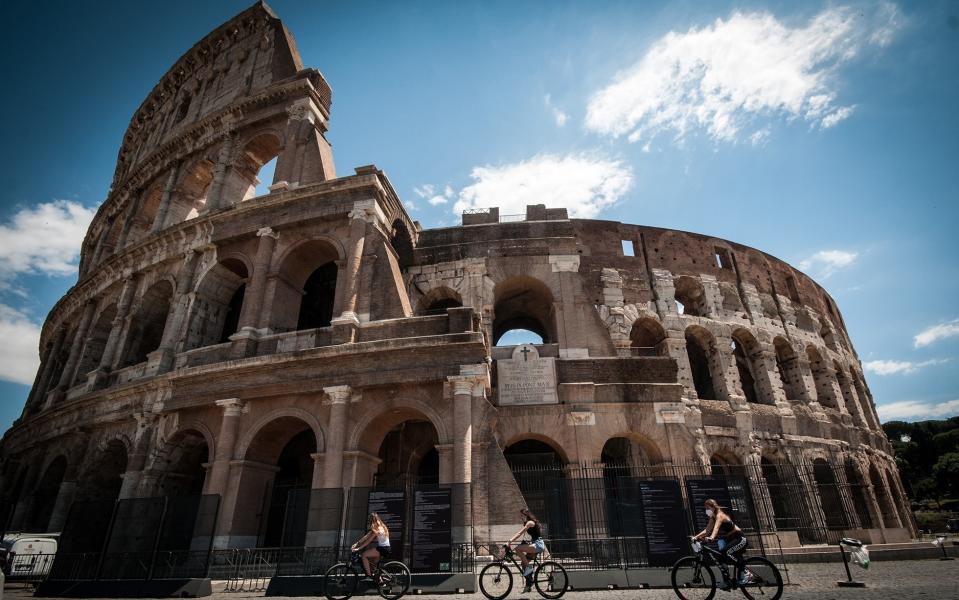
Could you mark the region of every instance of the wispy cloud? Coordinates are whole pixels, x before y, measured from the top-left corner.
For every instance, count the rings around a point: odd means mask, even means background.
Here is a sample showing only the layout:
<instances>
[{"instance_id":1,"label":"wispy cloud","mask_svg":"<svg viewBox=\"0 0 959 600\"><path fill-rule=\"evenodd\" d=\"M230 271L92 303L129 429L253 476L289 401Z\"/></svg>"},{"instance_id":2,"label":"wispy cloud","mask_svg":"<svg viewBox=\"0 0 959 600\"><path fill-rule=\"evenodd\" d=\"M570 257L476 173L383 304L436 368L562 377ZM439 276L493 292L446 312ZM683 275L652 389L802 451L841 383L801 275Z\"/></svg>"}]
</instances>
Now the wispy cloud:
<instances>
[{"instance_id":1,"label":"wispy cloud","mask_svg":"<svg viewBox=\"0 0 959 600\"><path fill-rule=\"evenodd\" d=\"M563 127L569 119L568 114L553 103L550 94L546 94L544 97L544 104L550 111L553 117L554 121L558 127Z\"/></svg>"},{"instance_id":2,"label":"wispy cloud","mask_svg":"<svg viewBox=\"0 0 959 600\"><path fill-rule=\"evenodd\" d=\"M893 420L914 420L938 418L946 418L959 415L959 399L955 399L938 403L932 403L910 400L877 405L877 412L882 422Z\"/></svg>"},{"instance_id":3,"label":"wispy cloud","mask_svg":"<svg viewBox=\"0 0 959 600\"><path fill-rule=\"evenodd\" d=\"M919 362L892 360L874 360L863 363L864 370L880 375L912 374L923 368L948 363L950 359L933 359Z\"/></svg>"},{"instance_id":4,"label":"wispy cloud","mask_svg":"<svg viewBox=\"0 0 959 600\"><path fill-rule=\"evenodd\" d=\"M631 142L649 139L662 132L672 132L680 142L690 131L701 129L715 141L733 142L760 117L783 117L788 120L803 119L816 128L831 128L851 115L855 107L838 102L839 68L871 48L887 46L901 26L901 18L895 6L889 3L870 8L831 7L815 15L805 26L789 26L767 12L749 13L736 12L707 26L682 32L671 32L656 41L635 65L618 74L613 82L593 95L588 104L586 125L591 131L615 137L626 135Z\"/></svg>"},{"instance_id":5,"label":"wispy cloud","mask_svg":"<svg viewBox=\"0 0 959 600\"><path fill-rule=\"evenodd\" d=\"M37 273L58 276L66 276L75 274L82 242L95 211L76 202L64 200L58 200L20 209L6 224L0 224L0 282L24 273Z\"/></svg>"},{"instance_id":6,"label":"wispy cloud","mask_svg":"<svg viewBox=\"0 0 959 600\"><path fill-rule=\"evenodd\" d=\"M32 384L34 377L39 366L38 346L40 334L40 326L32 321L27 314L0 303L0 338L3 342L0 346L0 380L28 385Z\"/></svg>"},{"instance_id":7,"label":"wispy cloud","mask_svg":"<svg viewBox=\"0 0 959 600\"><path fill-rule=\"evenodd\" d=\"M953 320L926 328L914 337L914 347L919 348L929 345L944 339L959 336L959 318Z\"/></svg>"},{"instance_id":8,"label":"wispy cloud","mask_svg":"<svg viewBox=\"0 0 959 600\"><path fill-rule=\"evenodd\" d=\"M554 207L566 207L573 218L594 218L604 209L614 205L633 185L632 169L621 161L592 154L557 155L541 154L520 162L496 166L489 165L475 168L471 171L472 184L460 190L453 211L458 214L467 209L499 206L502 214L523 214L528 204L545 204Z\"/></svg>"},{"instance_id":9,"label":"wispy cloud","mask_svg":"<svg viewBox=\"0 0 959 600\"><path fill-rule=\"evenodd\" d=\"M811 275L824 278L828 278L837 271L853 264L859 256L857 252L838 250L821 250L799 262L799 268L805 272Z\"/></svg>"}]
</instances>

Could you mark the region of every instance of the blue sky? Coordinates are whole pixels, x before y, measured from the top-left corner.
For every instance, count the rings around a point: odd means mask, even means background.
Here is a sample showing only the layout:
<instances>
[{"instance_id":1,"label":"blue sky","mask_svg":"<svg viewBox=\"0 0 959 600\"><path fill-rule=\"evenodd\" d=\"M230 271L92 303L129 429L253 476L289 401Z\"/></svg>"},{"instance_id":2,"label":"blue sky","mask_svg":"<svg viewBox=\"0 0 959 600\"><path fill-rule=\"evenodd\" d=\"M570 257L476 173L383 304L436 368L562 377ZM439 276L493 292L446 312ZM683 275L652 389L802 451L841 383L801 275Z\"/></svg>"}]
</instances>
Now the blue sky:
<instances>
[{"instance_id":1,"label":"blue sky","mask_svg":"<svg viewBox=\"0 0 959 600\"><path fill-rule=\"evenodd\" d=\"M574 214L708 233L759 248L802 268L819 280L838 301L884 419L959 415L959 268L956 263L959 186L959 3L613 2L276 2L270 3L294 34L305 64L321 69L335 91L329 135L340 175L371 162L385 170L415 218L428 227L458 223L455 209L499 204L503 213L521 212L526 203L566 204ZM1 99L0 204L0 431L19 414L36 369L38 328L50 308L75 280L80 239L92 212L107 194L121 137L135 108L179 56L212 29L247 6L246 2L83 3L4 2L10 28L0 42L0 59L7 84Z\"/></svg>"}]
</instances>

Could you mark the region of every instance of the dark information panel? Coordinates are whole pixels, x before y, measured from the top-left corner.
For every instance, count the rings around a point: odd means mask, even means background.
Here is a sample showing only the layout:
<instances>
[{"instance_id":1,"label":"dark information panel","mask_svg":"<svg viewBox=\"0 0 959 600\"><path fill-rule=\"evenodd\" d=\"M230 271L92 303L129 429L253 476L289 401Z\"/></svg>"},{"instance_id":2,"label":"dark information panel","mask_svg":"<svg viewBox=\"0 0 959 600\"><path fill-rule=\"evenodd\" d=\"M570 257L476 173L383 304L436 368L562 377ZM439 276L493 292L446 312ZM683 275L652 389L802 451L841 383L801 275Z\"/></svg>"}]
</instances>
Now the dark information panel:
<instances>
[{"instance_id":1,"label":"dark information panel","mask_svg":"<svg viewBox=\"0 0 959 600\"><path fill-rule=\"evenodd\" d=\"M401 491L376 490L369 492L368 503L368 513L376 512L390 530L390 537L392 557L401 560L403 555L403 523L406 510L406 499L405 492Z\"/></svg>"},{"instance_id":2,"label":"dark information panel","mask_svg":"<svg viewBox=\"0 0 959 600\"><path fill-rule=\"evenodd\" d=\"M448 488L414 489L414 495L412 555L410 567L413 572L447 572L451 570L452 556L452 512L451 508L452 490Z\"/></svg>"},{"instance_id":3,"label":"dark information panel","mask_svg":"<svg viewBox=\"0 0 959 600\"><path fill-rule=\"evenodd\" d=\"M671 566L680 558L690 553L688 538L686 512L678 480L643 480L638 482L639 497L646 533L647 554L650 566Z\"/></svg>"},{"instance_id":4,"label":"dark information panel","mask_svg":"<svg viewBox=\"0 0 959 600\"><path fill-rule=\"evenodd\" d=\"M706 528L710 517L706 516L704 504L707 499L713 499L730 514L735 522L736 516L731 509L730 492L725 479L708 477L698 478L687 478L685 479L691 511L693 515L697 533Z\"/></svg>"}]
</instances>

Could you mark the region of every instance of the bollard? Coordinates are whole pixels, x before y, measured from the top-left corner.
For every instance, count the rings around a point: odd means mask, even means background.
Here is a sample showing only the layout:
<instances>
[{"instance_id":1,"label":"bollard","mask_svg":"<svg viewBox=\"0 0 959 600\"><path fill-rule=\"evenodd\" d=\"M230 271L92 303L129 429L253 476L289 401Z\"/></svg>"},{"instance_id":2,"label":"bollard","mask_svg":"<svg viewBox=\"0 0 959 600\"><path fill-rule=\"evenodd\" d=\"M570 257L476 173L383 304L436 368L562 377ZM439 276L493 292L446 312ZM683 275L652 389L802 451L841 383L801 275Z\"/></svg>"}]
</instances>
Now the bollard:
<instances>
[{"instance_id":1,"label":"bollard","mask_svg":"<svg viewBox=\"0 0 959 600\"><path fill-rule=\"evenodd\" d=\"M838 544L840 549L847 577L847 581L837 581L837 586L842 587L865 587L865 583L856 581L852 577L846 552L844 546L859 548L863 545L861 541L850 538L842 538Z\"/></svg>"},{"instance_id":2,"label":"bollard","mask_svg":"<svg viewBox=\"0 0 959 600\"><path fill-rule=\"evenodd\" d=\"M943 561L950 561L955 559L948 556L946 548L946 536L942 535L937 535L935 543L939 546L942 552L943 556L938 560Z\"/></svg>"}]
</instances>

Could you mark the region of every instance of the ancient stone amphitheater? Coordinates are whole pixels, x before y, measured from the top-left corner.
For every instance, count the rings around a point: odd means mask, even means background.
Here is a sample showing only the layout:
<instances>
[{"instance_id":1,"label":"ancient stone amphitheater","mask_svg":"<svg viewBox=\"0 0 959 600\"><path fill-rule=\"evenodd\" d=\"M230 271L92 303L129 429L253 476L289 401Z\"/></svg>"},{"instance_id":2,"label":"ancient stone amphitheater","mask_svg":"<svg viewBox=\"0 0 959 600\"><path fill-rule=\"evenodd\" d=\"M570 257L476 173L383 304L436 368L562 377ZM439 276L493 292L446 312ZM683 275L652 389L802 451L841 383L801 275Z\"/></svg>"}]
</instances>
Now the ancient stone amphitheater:
<instances>
[{"instance_id":1,"label":"ancient stone amphitheater","mask_svg":"<svg viewBox=\"0 0 959 600\"><path fill-rule=\"evenodd\" d=\"M327 135L332 89L318 70L303 66L289 31L266 5L257 3L209 34L173 64L133 116L120 147L113 184L83 243L78 283L51 309L38 348L43 361L21 417L2 439L2 490L7 530L59 531L74 500L214 494L221 498L215 538L217 547L276 546L284 494L295 489L331 490L428 484L467 484L472 535L488 540L516 527L515 508L535 498L538 473L567 480L695 469L713 473L747 473L763 527L793 541L823 540L812 531L855 531L871 541L906 539L914 530L906 498L864 375L836 304L822 287L793 267L759 250L706 235L599 220L568 219L566 209L529 206L524 215L500 215L496 208L464 214L462 226L426 230L410 218L386 175L372 164L338 176ZM569 533L616 534L601 505L584 508L572 498ZM528 345L498 346L503 335L521 328L542 339ZM275 172L267 193L255 195L259 170L275 158Z\"/></svg>"}]
</instances>

